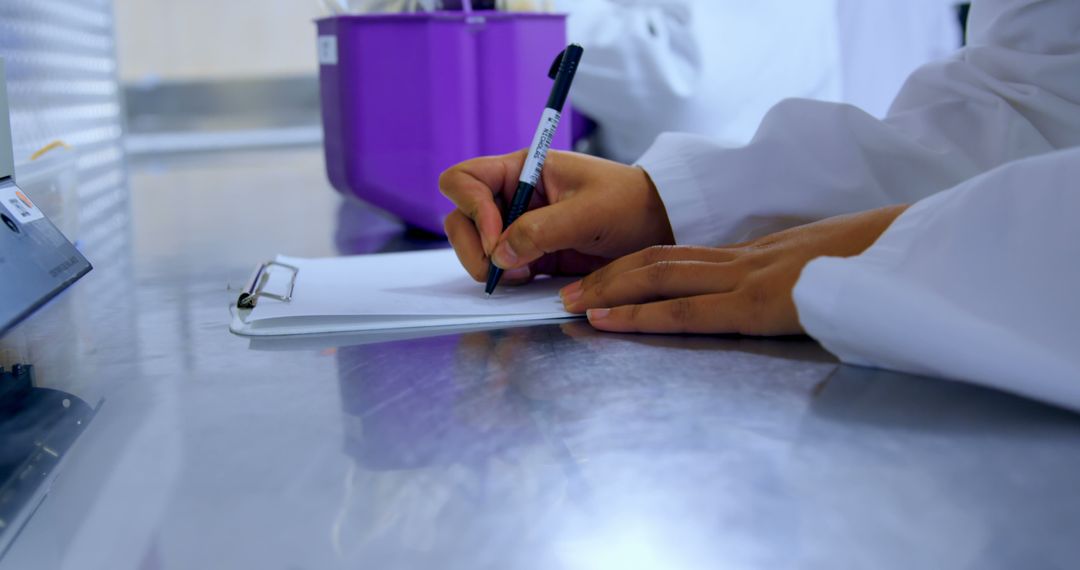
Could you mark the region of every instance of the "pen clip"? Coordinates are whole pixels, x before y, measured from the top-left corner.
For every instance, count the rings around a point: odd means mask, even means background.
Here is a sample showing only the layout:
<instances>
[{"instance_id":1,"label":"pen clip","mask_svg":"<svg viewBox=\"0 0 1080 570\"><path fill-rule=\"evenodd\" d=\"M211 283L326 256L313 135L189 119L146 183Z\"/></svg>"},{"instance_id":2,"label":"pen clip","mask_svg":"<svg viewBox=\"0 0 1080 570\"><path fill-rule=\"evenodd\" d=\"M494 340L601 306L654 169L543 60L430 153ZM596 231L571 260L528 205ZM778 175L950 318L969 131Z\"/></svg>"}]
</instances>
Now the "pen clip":
<instances>
[{"instance_id":1,"label":"pen clip","mask_svg":"<svg viewBox=\"0 0 1080 570\"><path fill-rule=\"evenodd\" d=\"M548 75L550 79L554 80L557 76L566 52L565 48L557 55L549 71Z\"/></svg>"}]
</instances>

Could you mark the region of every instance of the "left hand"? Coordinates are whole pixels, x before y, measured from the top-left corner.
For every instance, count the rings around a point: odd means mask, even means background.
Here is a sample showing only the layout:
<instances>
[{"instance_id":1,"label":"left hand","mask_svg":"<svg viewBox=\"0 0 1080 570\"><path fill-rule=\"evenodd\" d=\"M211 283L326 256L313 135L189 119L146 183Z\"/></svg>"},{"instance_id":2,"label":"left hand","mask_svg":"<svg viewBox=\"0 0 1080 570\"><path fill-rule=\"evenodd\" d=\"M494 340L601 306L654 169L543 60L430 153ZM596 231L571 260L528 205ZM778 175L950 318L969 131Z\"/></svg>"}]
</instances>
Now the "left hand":
<instances>
[{"instance_id":1,"label":"left hand","mask_svg":"<svg viewBox=\"0 0 1080 570\"><path fill-rule=\"evenodd\" d=\"M779 335L803 333L793 299L792 292L804 266L812 259L823 256L849 257L860 254L870 246L908 206L901 205L836 217L790 229L745 243L722 248L675 246L651 247L618 259L582 280L567 286L560 293L567 310L574 313L587 312L589 322L598 329L615 332L686 333L738 333L746 335Z\"/></svg>"}]
</instances>

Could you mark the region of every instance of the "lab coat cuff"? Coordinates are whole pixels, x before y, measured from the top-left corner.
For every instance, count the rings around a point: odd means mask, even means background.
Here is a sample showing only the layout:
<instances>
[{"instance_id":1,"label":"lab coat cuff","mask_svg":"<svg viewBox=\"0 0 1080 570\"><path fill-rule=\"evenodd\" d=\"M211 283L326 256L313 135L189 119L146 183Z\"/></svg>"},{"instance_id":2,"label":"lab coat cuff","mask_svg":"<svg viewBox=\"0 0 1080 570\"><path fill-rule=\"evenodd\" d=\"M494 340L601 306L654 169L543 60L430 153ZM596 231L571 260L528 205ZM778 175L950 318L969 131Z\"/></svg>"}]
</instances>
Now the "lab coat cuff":
<instances>
[{"instance_id":1,"label":"lab coat cuff","mask_svg":"<svg viewBox=\"0 0 1080 570\"><path fill-rule=\"evenodd\" d=\"M670 133L661 135L635 164L645 170L656 187L666 210L677 245L716 245L716 238L710 224L715 215L687 155L700 143L689 139L698 139L692 136Z\"/></svg>"},{"instance_id":2,"label":"lab coat cuff","mask_svg":"<svg viewBox=\"0 0 1080 570\"><path fill-rule=\"evenodd\" d=\"M869 361L856 357L857 351L851 349L844 340L851 334L840 325L844 320L838 318L838 313L842 310L841 301L845 295L852 279L850 274L851 264L847 259L832 257L819 257L809 262L804 268L794 288L793 293L798 319L805 332L846 363L858 365L871 365Z\"/></svg>"}]
</instances>

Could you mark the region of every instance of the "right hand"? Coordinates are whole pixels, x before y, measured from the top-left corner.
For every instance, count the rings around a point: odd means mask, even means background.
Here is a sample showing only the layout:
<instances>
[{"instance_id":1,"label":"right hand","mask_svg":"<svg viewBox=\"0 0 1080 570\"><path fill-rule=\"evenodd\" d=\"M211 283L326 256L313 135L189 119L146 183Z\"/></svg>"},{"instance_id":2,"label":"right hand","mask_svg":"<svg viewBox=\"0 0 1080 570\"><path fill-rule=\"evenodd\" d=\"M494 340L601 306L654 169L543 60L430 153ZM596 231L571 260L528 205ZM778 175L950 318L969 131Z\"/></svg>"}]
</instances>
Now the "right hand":
<instances>
[{"instance_id":1,"label":"right hand","mask_svg":"<svg viewBox=\"0 0 1080 570\"><path fill-rule=\"evenodd\" d=\"M511 284L525 282L537 275L586 275L617 258L653 245L672 245L674 239L665 208L655 187L643 169L576 153L553 151L549 153L529 210L504 231L501 205L512 201L527 150L510 154L472 159L448 169L440 177L440 189L458 208L445 219L445 231L463 266L474 279L481 282L486 280L490 260L505 270L504 281Z\"/></svg>"}]
</instances>

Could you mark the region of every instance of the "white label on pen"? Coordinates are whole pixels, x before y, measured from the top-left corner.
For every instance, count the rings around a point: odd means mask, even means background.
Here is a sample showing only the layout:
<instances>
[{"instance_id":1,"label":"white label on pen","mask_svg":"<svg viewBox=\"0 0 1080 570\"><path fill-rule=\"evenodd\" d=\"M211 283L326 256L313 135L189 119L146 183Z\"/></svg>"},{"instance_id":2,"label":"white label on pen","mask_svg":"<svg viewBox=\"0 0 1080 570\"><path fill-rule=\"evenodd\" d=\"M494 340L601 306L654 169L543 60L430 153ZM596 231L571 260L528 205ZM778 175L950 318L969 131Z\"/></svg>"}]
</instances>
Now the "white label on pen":
<instances>
[{"instance_id":1,"label":"white label on pen","mask_svg":"<svg viewBox=\"0 0 1080 570\"><path fill-rule=\"evenodd\" d=\"M35 221L44 217L44 215L29 199L24 192L13 186L0 189L0 203L13 219L21 223L27 223Z\"/></svg>"},{"instance_id":2,"label":"white label on pen","mask_svg":"<svg viewBox=\"0 0 1080 570\"><path fill-rule=\"evenodd\" d=\"M338 59L337 38L333 35L319 35L317 44L319 64L324 65L338 65Z\"/></svg>"},{"instance_id":3,"label":"white label on pen","mask_svg":"<svg viewBox=\"0 0 1080 570\"><path fill-rule=\"evenodd\" d=\"M535 187L539 182L543 166L561 116L559 112L550 108L545 108L530 148L521 176L519 180Z\"/></svg>"}]
</instances>

